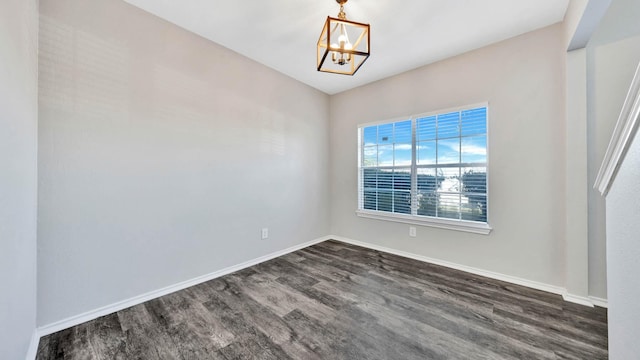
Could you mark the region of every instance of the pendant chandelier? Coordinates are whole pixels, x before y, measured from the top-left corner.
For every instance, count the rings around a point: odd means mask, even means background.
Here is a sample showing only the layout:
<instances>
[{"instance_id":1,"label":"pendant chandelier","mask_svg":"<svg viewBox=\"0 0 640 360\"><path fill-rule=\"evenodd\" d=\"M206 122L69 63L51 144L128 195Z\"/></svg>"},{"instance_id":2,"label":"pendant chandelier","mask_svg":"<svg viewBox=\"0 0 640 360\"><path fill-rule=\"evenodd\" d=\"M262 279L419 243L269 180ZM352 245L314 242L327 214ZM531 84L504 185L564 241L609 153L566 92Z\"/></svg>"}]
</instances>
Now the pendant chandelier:
<instances>
[{"instance_id":1,"label":"pendant chandelier","mask_svg":"<svg viewBox=\"0 0 640 360\"><path fill-rule=\"evenodd\" d=\"M340 11L336 18L328 16L323 28L317 44L317 71L349 75L353 75L370 55L370 25L347 20L344 10L344 5L348 0L335 0L340 6Z\"/></svg>"}]
</instances>

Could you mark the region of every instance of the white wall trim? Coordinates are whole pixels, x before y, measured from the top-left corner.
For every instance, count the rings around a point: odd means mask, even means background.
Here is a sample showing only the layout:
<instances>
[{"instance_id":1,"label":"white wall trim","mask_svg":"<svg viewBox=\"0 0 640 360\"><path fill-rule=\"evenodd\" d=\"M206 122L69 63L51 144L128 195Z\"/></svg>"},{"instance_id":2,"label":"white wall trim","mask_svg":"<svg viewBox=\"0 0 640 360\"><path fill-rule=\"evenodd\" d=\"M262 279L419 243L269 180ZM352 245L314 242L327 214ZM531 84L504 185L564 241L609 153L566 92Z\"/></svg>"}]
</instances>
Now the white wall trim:
<instances>
[{"instance_id":1,"label":"white wall trim","mask_svg":"<svg viewBox=\"0 0 640 360\"><path fill-rule=\"evenodd\" d=\"M363 247L388 253L416 260L428 263L442 266L486 277L532 288L558 294L564 294L566 289L559 287L550 285L490 271L480 269L420 255L368 243L339 236L331 236L332 239L343 242Z\"/></svg>"},{"instance_id":2,"label":"white wall trim","mask_svg":"<svg viewBox=\"0 0 640 360\"><path fill-rule=\"evenodd\" d=\"M400 256L428 263L442 266L502 281L560 295L566 301L592 307L595 305L606 307L607 300L591 297L582 297L569 294L565 288L503 274L449 262L390 248L348 238L340 236L332 235L327 238L338 241Z\"/></svg>"},{"instance_id":3,"label":"white wall trim","mask_svg":"<svg viewBox=\"0 0 640 360\"><path fill-rule=\"evenodd\" d=\"M574 303L590 307L594 307L594 305L590 298L588 297L573 295L566 292L562 294L562 296L565 301Z\"/></svg>"},{"instance_id":4,"label":"white wall trim","mask_svg":"<svg viewBox=\"0 0 640 360\"><path fill-rule=\"evenodd\" d=\"M602 298L591 296L579 296L571 294L566 292L562 295L564 300L570 302L587 306L592 307L596 306L604 308L608 308L608 301Z\"/></svg>"},{"instance_id":5,"label":"white wall trim","mask_svg":"<svg viewBox=\"0 0 640 360\"><path fill-rule=\"evenodd\" d=\"M36 358L40 337L39 333L37 329L34 329L26 356L26 360L32 360Z\"/></svg>"},{"instance_id":6,"label":"white wall trim","mask_svg":"<svg viewBox=\"0 0 640 360\"><path fill-rule=\"evenodd\" d=\"M625 101L606 152L594 186L604 196L606 196L615 178L618 169L633 139L638 127L640 115L640 63L637 68Z\"/></svg>"},{"instance_id":7,"label":"white wall trim","mask_svg":"<svg viewBox=\"0 0 640 360\"><path fill-rule=\"evenodd\" d=\"M364 210L360 209L356 211L357 216L367 218L379 220L404 223L413 225L433 227L444 229L462 231L484 235L488 235L492 229L487 223L483 223L461 220L453 220L441 218L437 218L386 212L380 211Z\"/></svg>"},{"instance_id":8,"label":"white wall trim","mask_svg":"<svg viewBox=\"0 0 640 360\"><path fill-rule=\"evenodd\" d=\"M601 298L593 296L589 296L590 301L596 306L606 308L608 308L608 300L606 299Z\"/></svg>"},{"instance_id":9,"label":"white wall trim","mask_svg":"<svg viewBox=\"0 0 640 360\"><path fill-rule=\"evenodd\" d=\"M39 338L77 325L121 310L189 287L241 270L312 245L331 239L331 237L323 237L300 244L278 251L232 266L204 275L172 285L108 305L43 326L39 327L37 330Z\"/></svg>"}]
</instances>

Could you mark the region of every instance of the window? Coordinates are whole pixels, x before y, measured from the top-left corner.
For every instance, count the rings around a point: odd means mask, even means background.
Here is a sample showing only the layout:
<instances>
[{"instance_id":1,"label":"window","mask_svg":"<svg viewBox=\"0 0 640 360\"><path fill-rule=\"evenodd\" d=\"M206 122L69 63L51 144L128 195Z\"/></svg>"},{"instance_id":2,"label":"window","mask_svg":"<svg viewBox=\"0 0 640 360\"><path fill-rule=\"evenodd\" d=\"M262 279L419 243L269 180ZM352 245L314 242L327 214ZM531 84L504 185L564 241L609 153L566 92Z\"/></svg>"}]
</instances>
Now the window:
<instances>
[{"instance_id":1,"label":"window","mask_svg":"<svg viewBox=\"0 0 640 360\"><path fill-rule=\"evenodd\" d=\"M411 117L406 119L372 125L367 125L359 127L359 202L358 215L368 217L455 229L487 234L491 229L487 223L487 107L484 105Z\"/></svg>"}]
</instances>

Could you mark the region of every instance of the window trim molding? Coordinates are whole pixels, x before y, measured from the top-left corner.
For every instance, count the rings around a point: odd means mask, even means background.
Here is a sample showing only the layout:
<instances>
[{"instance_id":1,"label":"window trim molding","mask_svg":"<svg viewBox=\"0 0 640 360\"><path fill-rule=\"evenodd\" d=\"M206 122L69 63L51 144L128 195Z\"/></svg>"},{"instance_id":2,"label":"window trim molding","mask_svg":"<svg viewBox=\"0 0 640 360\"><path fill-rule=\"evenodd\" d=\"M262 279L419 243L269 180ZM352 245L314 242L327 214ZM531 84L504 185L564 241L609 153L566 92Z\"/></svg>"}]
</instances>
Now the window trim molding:
<instances>
[{"instance_id":1,"label":"window trim molding","mask_svg":"<svg viewBox=\"0 0 640 360\"><path fill-rule=\"evenodd\" d=\"M361 123L357 124L358 133L357 168L358 174L357 178L358 184L358 205L356 209L356 213L358 217L430 227L467 232L484 235L488 235L494 229L489 225L490 217L490 212L488 213L486 222L477 222L459 219L450 219L416 215L361 209L360 205L362 202L362 192L360 186L362 179L360 179L362 155L362 134L361 129L368 126L372 126L406 120L412 120L412 127L415 127L415 120L419 118L451 112L458 112L479 107L485 107L487 116L486 131L485 135L487 139L486 148L487 153L486 164L486 205L489 210L490 198L489 193L490 173L489 169L490 159L489 152L490 136L489 121L490 101L485 101L476 103L436 110L408 116L401 116L387 119ZM412 128L412 163L411 167L414 168L415 158L415 129ZM413 178L414 175L412 170L412 194L415 181Z\"/></svg>"},{"instance_id":2,"label":"window trim molding","mask_svg":"<svg viewBox=\"0 0 640 360\"><path fill-rule=\"evenodd\" d=\"M356 127L360 128L384 124L406 120L431 116L451 112L457 112L470 109L482 107L487 107L487 118L489 118L488 114L490 103L489 101L484 101L465 105L461 106L452 107L419 113L411 115L405 116L400 116L388 118L365 122L358 123ZM489 130L487 127L487 134Z\"/></svg>"},{"instance_id":3,"label":"window trim molding","mask_svg":"<svg viewBox=\"0 0 640 360\"><path fill-rule=\"evenodd\" d=\"M467 232L484 235L488 235L492 231L492 227L487 223L476 222L464 220L449 220L445 218L438 218L423 216L419 216L396 213L358 209L356 212L357 216L365 218L402 223L414 225L432 227L450 230L455 230Z\"/></svg>"}]
</instances>

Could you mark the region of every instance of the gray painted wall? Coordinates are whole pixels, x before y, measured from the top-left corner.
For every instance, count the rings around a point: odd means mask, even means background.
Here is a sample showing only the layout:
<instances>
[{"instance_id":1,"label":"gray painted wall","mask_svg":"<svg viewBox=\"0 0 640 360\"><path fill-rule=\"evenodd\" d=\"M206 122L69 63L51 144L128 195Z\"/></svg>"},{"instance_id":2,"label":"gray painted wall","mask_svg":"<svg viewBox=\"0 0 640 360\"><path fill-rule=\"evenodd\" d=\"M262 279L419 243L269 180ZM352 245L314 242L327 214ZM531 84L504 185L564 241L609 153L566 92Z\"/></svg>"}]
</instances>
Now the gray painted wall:
<instances>
[{"instance_id":1,"label":"gray painted wall","mask_svg":"<svg viewBox=\"0 0 640 360\"><path fill-rule=\"evenodd\" d=\"M640 2L636 0L610 0L611 3L605 15L596 29L588 43L590 47L613 42L638 35L640 32L640 21L638 21L638 14L640 14Z\"/></svg>"},{"instance_id":2,"label":"gray painted wall","mask_svg":"<svg viewBox=\"0 0 640 360\"><path fill-rule=\"evenodd\" d=\"M588 126L587 130L588 148L589 201L589 251L590 263L595 263L599 266L590 267L589 277L591 290L607 294L607 288L597 285L606 283L602 280L608 278L606 270L607 262L606 247L605 200L593 186L623 104L636 67L640 59L640 37L617 41L609 44L587 47Z\"/></svg>"},{"instance_id":3,"label":"gray painted wall","mask_svg":"<svg viewBox=\"0 0 640 360\"><path fill-rule=\"evenodd\" d=\"M640 175L640 143L636 137L605 200L596 190L592 191L590 199L590 211L606 215L606 224L599 215L590 230L590 235L595 237L591 245L601 249L606 247L607 278L609 306L609 354L611 359L628 359L637 358L640 348L636 335L640 330L640 307L637 300L640 295L637 276L640 271L638 260L640 256L640 246L638 242L640 207L640 186L638 182ZM633 0L614 0L588 45L589 129L590 153L590 182L594 182L636 69L640 60L640 24L637 20L637 15L640 11L640 2Z\"/></svg>"},{"instance_id":4,"label":"gray painted wall","mask_svg":"<svg viewBox=\"0 0 640 360\"><path fill-rule=\"evenodd\" d=\"M587 45L587 69L588 109L587 122L589 199L589 261L591 265L589 271L589 288L596 296L607 297L607 253L605 215L606 215L605 200L593 187L598 172L636 67L640 58L640 47L635 39L640 33L640 23L634 15L640 13L640 2L633 0L613 0L609 9Z\"/></svg>"},{"instance_id":5,"label":"gray painted wall","mask_svg":"<svg viewBox=\"0 0 640 360\"><path fill-rule=\"evenodd\" d=\"M640 285L637 278L640 273L640 247L638 243L640 231L640 181L640 141L637 135L620 168L617 176L606 198L607 222L607 248L609 291L609 355L612 360L636 359L640 353L640 343L636 336L640 331Z\"/></svg>"},{"instance_id":6,"label":"gray painted wall","mask_svg":"<svg viewBox=\"0 0 640 360\"><path fill-rule=\"evenodd\" d=\"M37 174L37 49L38 15L37 0L10 0L0 2L0 357L4 359L24 359L36 324L36 240Z\"/></svg>"},{"instance_id":7,"label":"gray painted wall","mask_svg":"<svg viewBox=\"0 0 640 360\"><path fill-rule=\"evenodd\" d=\"M331 98L331 114L332 233L350 238L433 258L561 287L565 285L565 80L566 41L563 27L559 24L343 93ZM490 195L489 214L493 232L488 236L418 226L418 237L408 237L408 225L356 217L357 199L357 126L361 123L388 119L469 104L489 101L489 151Z\"/></svg>"},{"instance_id":8,"label":"gray painted wall","mask_svg":"<svg viewBox=\"0 0 640 360\"><path fill-rule=\"evenodd\" d=\"M613 360L620 359L635 359L640 353L640 343L637 336L640 331L640 286L638 286L638 274L640 274L640 245L638 245L638 234L640 234L640 181L640 141L637 134L619 170L615 180L607 197L607 252L609 283L609 358Z\"/></svg>"},{"instance_id":9,"label":"gray painted wall","mask_svg":"<svg viewBox=\"0 0 640 360\"><path fill-rule=\"evenodd\" d=\"M94 0L42 0L40 31L40 93L38 325L44 325L237 264L329 234L328 199L328 96L281 74L120 1ZM269 227L269 240L260 240L261 227Z\"/></svg>"},{"instance_id":10,"label":"gray painted wall","mask_svg":"<svg viewBox=\"0 0 640 360\"><path fill-rule=\"evenodd\" d=\"M566 278L566 284L567 292L575 296L586 297L590 295L589 282L588 201L588 195L591 187L588 182L587 113L587 102L586 49L583 48L567 52L566 72L567 76L567 86L566 101L567 105L566 134L566 212L566 261L567 265ZM599 297L604 299L607 295Z\"/></svg>"}]
</instances>

